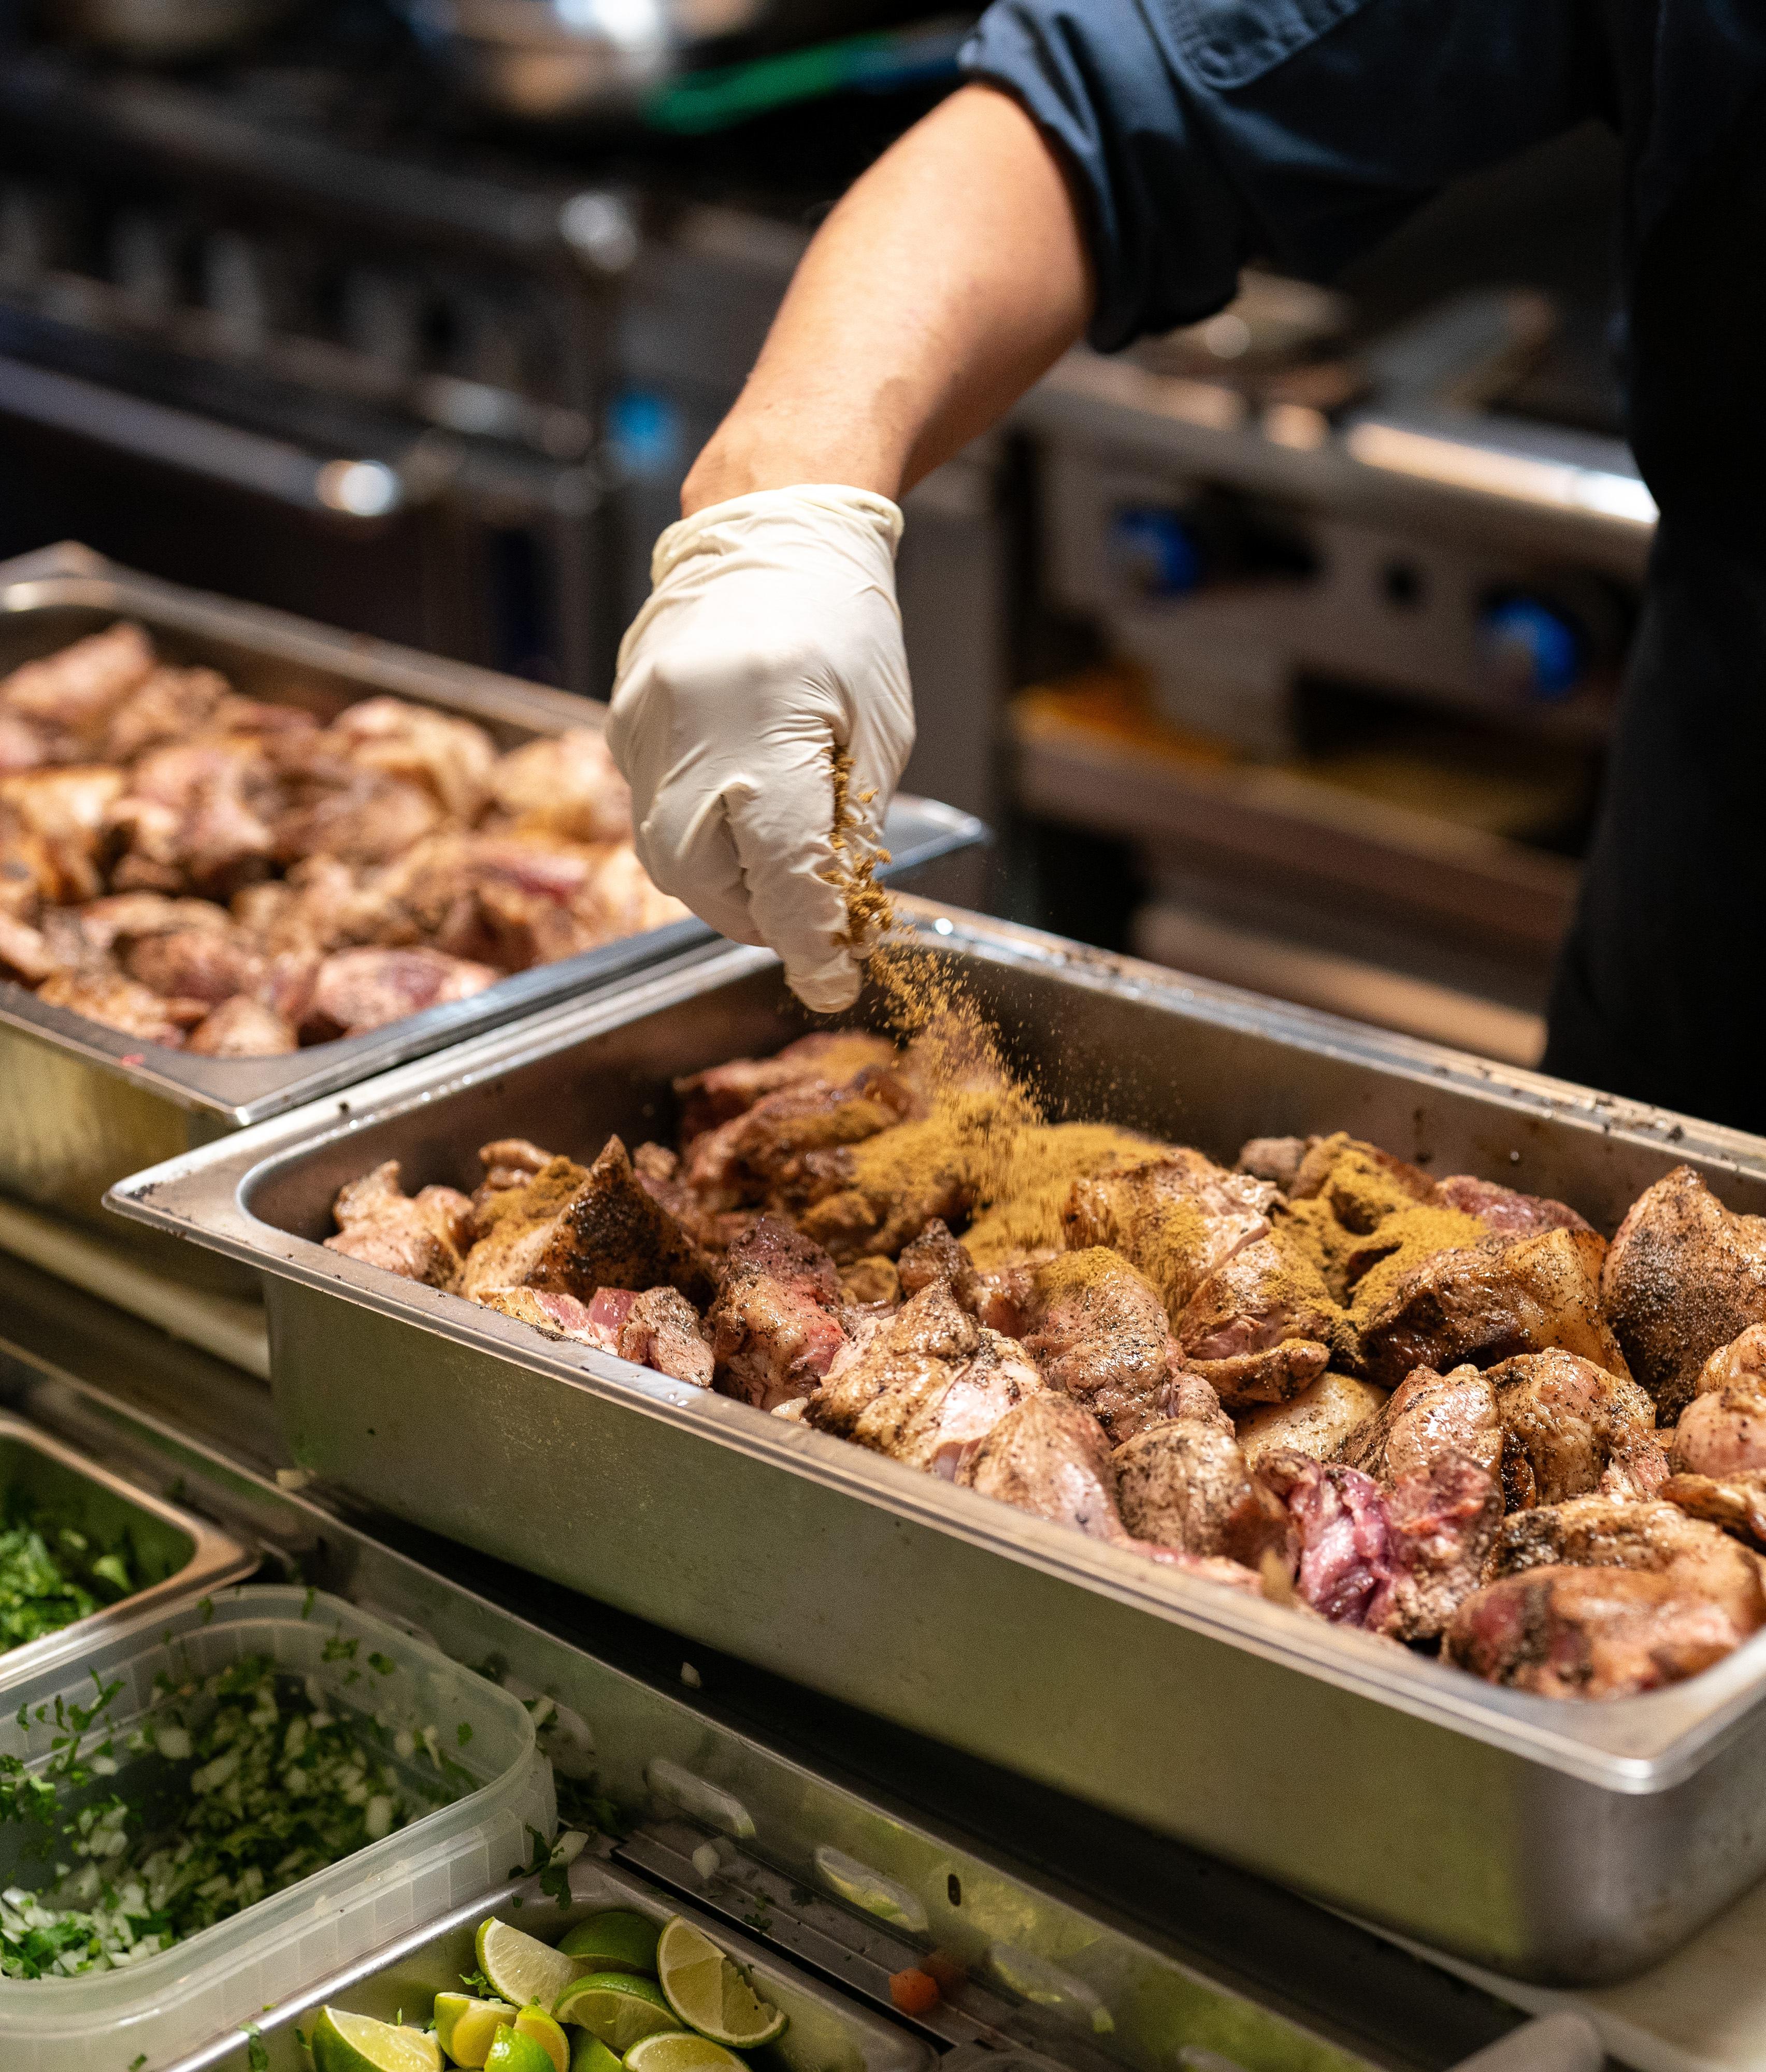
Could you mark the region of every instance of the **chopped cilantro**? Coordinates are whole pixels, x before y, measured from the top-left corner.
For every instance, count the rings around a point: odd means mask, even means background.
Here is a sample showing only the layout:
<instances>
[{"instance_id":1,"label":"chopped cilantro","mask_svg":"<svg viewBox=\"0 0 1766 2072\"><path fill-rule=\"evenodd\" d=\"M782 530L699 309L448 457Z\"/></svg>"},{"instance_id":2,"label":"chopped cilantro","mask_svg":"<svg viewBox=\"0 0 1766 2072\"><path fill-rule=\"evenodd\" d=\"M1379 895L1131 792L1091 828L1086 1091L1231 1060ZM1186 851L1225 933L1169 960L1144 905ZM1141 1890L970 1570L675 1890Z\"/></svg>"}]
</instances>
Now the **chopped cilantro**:
<instances>
[{"instance_id":1,"label":"chopped cilantro","mask_svg":"<svg viewBox=\"0 0 1766 2072\"><path fill-rule=\"evenodd\" d=\"M395 1672L397 1665L393 1660L382 1652L376 1651L370 1654L368 1659L370 1667L377 1673L382 1675L388 1675Z\"/></svg>"},{"instance_id":2,"label":"chopped cilantro","mask_svg":"<svg viewBox=\"0 0 1766 2072\"><path fill-rule=\"evenodd\" d=\"M456 1726L456 1743L463 1748L473 1737L473 1729L468 1723L461 1720Z\"/></svg>"}]
</instances>

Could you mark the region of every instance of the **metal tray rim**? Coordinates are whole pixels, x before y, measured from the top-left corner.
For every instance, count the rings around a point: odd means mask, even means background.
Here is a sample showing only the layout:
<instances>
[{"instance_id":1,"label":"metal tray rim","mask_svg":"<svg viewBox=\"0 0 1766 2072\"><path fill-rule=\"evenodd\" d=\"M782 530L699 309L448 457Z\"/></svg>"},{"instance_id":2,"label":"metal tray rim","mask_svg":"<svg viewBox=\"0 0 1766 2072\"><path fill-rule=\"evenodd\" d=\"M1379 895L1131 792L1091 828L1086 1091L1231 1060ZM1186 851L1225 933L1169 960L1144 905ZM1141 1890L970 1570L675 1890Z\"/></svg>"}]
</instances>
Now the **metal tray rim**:
<instances>
[{"instance_id":1,"label":"metal tray rim","mask_svg":"<svg viewBox=\"0 0 1766 2072\"><path fill-rule=\"evenodd\" d=\"M612 984L686 948L721 940L706 923L691 917L503 978L483 994L430 1008L365 1034L270 1059L199 1059L38 1001L27 987L0 980L0 1023L232 1128L247 1126L563 997ZM353 635L266 606L239 602L138 574L76 543L64 542L0 564L0 615L60 603L89 604L256 648L266 656L354 676L371 688L547 733L605 722L605 705L365 636ZM941 802L899 794L895 808L922 824L879 874L887 879L990 838L982 822Z\"/></svg>"},{"instance_id":2,"label":"metal tray rim","mask_svg":"<svg viewBox=\"0 0 1766 2072\"><path fill-rule=\"evenodd\" d=\"M191 1557L176 1573L35 1640L0 1655L0 1689L80 1651L138 1614L161 1614L189 1596L204 1594L244 1578L258 1565L258 1556L245 1544L198 1516L135 1486L14 1413L0 1411L0 1438L16 1441L185 1535L192 1541Z\"/></svg>"},{"instance_id":3,"label":"metal tray rim","mask_svg":"<svg viewBox=\"0 0 1766 2072\"><path fill-rule=\"evenodd\" d=\"M117 1184L105 1198L111 1208L270 1272L586 1389L647 1415L692 1417L703 1437L792 1472L833 1482L872 1504L1289 1666L1424 1720L1621 1794L1657 1794L1682 1781L1715 1753L1766 1686L1766 1631L1689 1684L1642 1696L1585 1706L1498 1688L1349 1630L1311 1626L1204 1580L1155 1569L1138 1557L916 1474L899 1463L582 1346L564 1356L528 1328L442 1292L405 1284L258 1221L245 1204L249 1190L276 1166L387 1117L496 1076L515 1059L541 1055L776 963L770 953L735 947L652 973L632 989L535 1017L356 1088L348 1120L319 1105L174 1159ZM900 904L929 943L1060 972L1077 982L1133 997L1169 1000L1184 1013L1271 1035L1308 1050L1372 1063L1404 1078L1459 1083L1522 1112L1580 1117L1589 1127L1701 1155L1734 1171L1766 1177L1766 1142L1742 1133L1249 993L990 919L904 898Z\"/></svg>"}]
</instances>

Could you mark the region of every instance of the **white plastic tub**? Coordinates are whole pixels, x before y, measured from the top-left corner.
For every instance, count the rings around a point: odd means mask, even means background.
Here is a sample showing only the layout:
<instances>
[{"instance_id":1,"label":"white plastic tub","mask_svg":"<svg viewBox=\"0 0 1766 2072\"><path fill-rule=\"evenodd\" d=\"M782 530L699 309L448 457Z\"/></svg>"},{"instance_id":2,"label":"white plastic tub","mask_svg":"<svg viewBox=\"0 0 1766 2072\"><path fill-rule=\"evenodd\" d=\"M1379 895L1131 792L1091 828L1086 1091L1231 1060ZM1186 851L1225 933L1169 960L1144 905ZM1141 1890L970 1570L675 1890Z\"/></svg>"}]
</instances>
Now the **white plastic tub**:
<instances>
[{"instance_id":1,"label":"white plastic tub","mask_svg":"<svg viewBox=\"0 0 1766 2072\"><path fill-rule=\"evenodd\" d=\"M285 1587L245 1587L172 1614L137 1618L73 1659L64 1659L8 1692L0 1749L40 1770L58 1733L55 1702L90 1705L97 1679L123 1682L105 1716L123 1738L151 1705L156 1675L204 1677L253 1656L268 1656L279 1671L313 1680L327 1707L433 1737L459 1771L449 1782L462 1795L296 1884L129 1968L32 1981L0 1978L0 2065L19 2072L153 2072L414 1926L501 1885L533 1852L529 1829L550 1837L557 1817L550 1767L537 1748L531 1717L516 1698L386 1623L324 1594ZM0 1885L43 1886L48 1867L21 1853L29 1827L0 1826Z\"/></svg>"}]
</instances>

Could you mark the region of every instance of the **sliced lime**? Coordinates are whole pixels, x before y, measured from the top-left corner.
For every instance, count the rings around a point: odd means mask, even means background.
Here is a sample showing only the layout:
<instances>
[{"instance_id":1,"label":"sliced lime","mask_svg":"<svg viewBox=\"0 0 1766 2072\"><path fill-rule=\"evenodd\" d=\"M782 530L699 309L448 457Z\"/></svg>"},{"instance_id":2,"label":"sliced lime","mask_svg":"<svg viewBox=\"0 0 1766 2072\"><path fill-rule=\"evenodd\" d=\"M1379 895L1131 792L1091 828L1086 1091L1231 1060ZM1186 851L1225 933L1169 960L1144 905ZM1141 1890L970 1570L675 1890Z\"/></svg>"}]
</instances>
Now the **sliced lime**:
<instances>
[{"instance_id":1,"label":"sliced lime","mask_svg":"<svg viewBox=\"0 0 1766 2072\"><path fill-rule=\"evenodd\" d=\"M787 2026L787 2016L758 1996L736 1965L697 1928L677 1915L664 1925L657 1949L658 1979L667 2001L684 2025L731 2049L754 2049L777 2037Z\"/></svg>"},{"instance_id":2,"label":"sliced lime","mask_svg":"<svg viewBox=\"0 0 1766 2072\"><path fill-rule=\"evenodd\" d=\"M677 2032L653 2036L637 2044L625 2060L625 2072L748 2072L745 2061L723 2045L698 2034Z\"/></svg>"},{"instance_id":3,"label":"sliced lime","mask_svg":"<svg viewBox=\"0 0 1766 2072\"><path fill-rule=\"evenodd\" d=\"M585 2030L578 2034L573 2045L570 2072L621 2072L621 2062L596 2036Z\"/></svg>"},{"instance_id":4,"label":"sliced lime","mask_svg":"<svg viewBox=\"0 0 1766 2072\"><path fill-rule=\"evenodd\" d=\"M536 2004L522 2008L516 2016L514 2027L521 2033L531 2038L545 2050L555 2072L570 2072L570 2044L558 2021L545 2009Z\"/></svg>"},{"instance_id":5,"label":"sliced lime","mask_svg":"<svg viewBox=\"0 0 1766 2072\"><path fill-rule=\"evenodd\" d=\"M314 2025L310 2044L316 2072L443 2072L442 2050L435 2038L429 2034L340 2009L324 2007Z\"/></svg>"},{"instance_id":6,"label":"sliced lime","mask_svg":"<svg viewBox=\"0 0 1766 2072\"><path fill-rule=\"evenodd\" d=\"M581 1975L585 1967L534 1938L492 1917L480 1923L475 1942L479 1967L500 1997L517 2008L536 2003L550 2010L568 1986Z\"/></svg>"},{"instance_id":7,"label":"sliced lime","mask_svg":"<svg viewBox=\"0 0 1766 2072\"><path fill-rule=\"evenodd\" d=\"M437 2039L443 2053L457 2066L475 2072L484 2065L498 2027L514 2022L517 2008L501 2001L479 1999L463 1993L445 1992L437 1995L432 2012Z\"/></svg>"},{"instance_id":8,"label":"sliced lime","mask_svg":"<svg viewBox=\"0 0 1766 2072\"><path fill-rule=\"evenodd\" d=\"M554 2012L558 2019L585 2028L601 2040L616 2057L623 2058L632 2045L645 2037L680 2026L658 1986L650 1980L622 1972L596 1972L576 1981L554 2004Z\"/></svg>"},{"instance_id":9,"label":"sliced lime","mask_svg":"<svg viewBox=\"0 0 1766 2072\"><path fill-rule=\"evenodd\" d=\"M542 2045L531 2037L521 2033L513 2026L499 2027L486 2061L485 2072L554 2072L553 2059Z\"/></svg>"},{"instance_id":10,"label":"sliced lime","mask_svg":"<svg viewBox=\"0 0 1766 2072\"><path fill-rule=\"evenodd\" d=\"M586 1962L591 1970L654 1975L658 1932L657 1924L640 1914L625 1909L601 1913L574 1926L557 1946L562 1955Z\"/></svg>"}]
</instances>

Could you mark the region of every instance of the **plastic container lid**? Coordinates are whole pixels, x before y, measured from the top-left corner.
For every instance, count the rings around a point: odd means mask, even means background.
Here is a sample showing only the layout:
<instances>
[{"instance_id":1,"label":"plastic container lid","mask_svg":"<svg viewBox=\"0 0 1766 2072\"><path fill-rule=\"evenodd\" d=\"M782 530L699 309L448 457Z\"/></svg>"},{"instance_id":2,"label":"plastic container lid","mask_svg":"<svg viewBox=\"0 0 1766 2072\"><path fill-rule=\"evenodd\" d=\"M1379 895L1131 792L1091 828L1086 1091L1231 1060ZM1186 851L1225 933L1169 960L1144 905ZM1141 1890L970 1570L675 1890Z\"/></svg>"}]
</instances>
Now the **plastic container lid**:
<instances>
[{"instance_id":1,"label":"plastic container lid","mask_svg":"<svg viewBox=\"0 0 1766 2072\"><path fill-rule=\"evenodd\" d=\"M254 1655L269 1657L278 1671L313 1680L329 1709L376 1718L391 1729L438 1729L450 1760L468 1773L477 1787L321 1871L155 1955L126 1967L67 1978L0 1979L0 2029L6 2072L142 2072L171 2062L400 1934L506 1881L510 1868L530 1856L529 1829L550 1838L557 1823L554 1782L527 1711L514 1696L386 1623L336 1598L290 1587L245 1587L171 1614L147 1614L9 1691L0 1749L40 1769L57 1734L55 1700L90 1705L97 1677L123 1683L105 1717L126 1734L152 1704L154 1676L170 1666L180 1676L207 1676ZM41 1885L43 1871L19 1852L28 1828L0 1827L0 1884Z\"/></svg>"}]
</instances>

